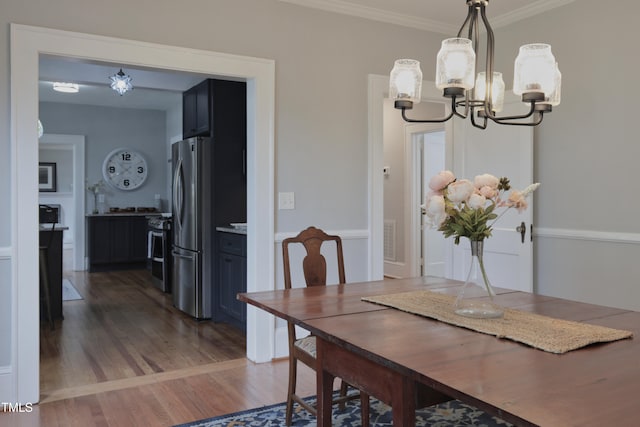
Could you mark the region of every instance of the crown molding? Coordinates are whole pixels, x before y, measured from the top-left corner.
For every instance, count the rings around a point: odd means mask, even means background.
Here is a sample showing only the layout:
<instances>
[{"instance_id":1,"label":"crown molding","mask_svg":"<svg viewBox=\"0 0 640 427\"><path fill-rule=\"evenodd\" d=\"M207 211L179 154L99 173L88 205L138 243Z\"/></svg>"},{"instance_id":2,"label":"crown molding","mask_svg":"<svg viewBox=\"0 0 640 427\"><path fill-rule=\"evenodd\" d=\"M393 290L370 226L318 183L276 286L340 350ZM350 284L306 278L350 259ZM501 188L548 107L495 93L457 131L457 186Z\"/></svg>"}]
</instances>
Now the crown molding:
<instances>
[{"instance_id":1,"label":"crown molding","mask_svg":"<svg viewBox=\"0 0 640 427\"><path fill-rule=\"evenodd\" d=\"M491 18L491 24L493 28L503 27L528 18L574 2L576 0L537 0L539 1L532 2L525 6L504 14Z\"/></svg>"},{"instance_id":2,"label":"crown molding","mask_svg":"<svg viewBox=\"0 0 640 427\"><path fill-rule=\"evenodd\" d=\"M282 2L361 18L403 26L448 35L455 34L460 29L458 24L453 25L427 19L394 12L387 10L353 4L344 0L279 0ZM573 2L576 0L538 0L516 10L491 18L492 27L497 28L502 27ZM461 16L461 24L464 16Z\"/></svg>"},{"instance_id":3,"label":"crown molding","mask_svg":"<svg viewBox=\"0 0 640 427\"><path fill-rule=\"evenodd\" d=\"M341 0L279 0L283 2L311 8L358 17L417 29L445 34L457 33L458 27L433 20L397 13L386 10L358 5Z\"/></svg>"}]
</instances>

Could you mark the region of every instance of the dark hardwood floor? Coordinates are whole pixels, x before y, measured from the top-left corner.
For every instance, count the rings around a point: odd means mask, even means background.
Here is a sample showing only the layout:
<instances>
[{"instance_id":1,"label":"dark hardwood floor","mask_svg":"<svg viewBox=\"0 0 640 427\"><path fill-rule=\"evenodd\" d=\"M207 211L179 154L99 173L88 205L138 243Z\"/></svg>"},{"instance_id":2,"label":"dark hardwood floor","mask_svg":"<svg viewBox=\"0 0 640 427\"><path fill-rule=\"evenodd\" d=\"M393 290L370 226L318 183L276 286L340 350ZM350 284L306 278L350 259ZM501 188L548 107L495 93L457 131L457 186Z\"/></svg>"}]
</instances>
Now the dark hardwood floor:
<instances>
[{"instance_id":1,"label":"dark hardwood floor","mask_svg":"<svg viewBox=\"0 0 640 427\"><path fill-rule=\"evenodd\" d=\"M0 426L168 426L283 401L286 396L288 365L285 360L264 364L254 364L245 358L245 335L230 325L204 321L198 322L174 308L170 297L151 286L149 272L142 270L99 273L74 272L65 269L64 276L71 281L84 299L63 302L64 320L57 321L55 330L51 332L46 323L42 323L40 365L41 400L30 413L0 413ZM302 369L300 390L302 394L315 394L315 379L313 371Z\"/></svg>"}]
</instances>

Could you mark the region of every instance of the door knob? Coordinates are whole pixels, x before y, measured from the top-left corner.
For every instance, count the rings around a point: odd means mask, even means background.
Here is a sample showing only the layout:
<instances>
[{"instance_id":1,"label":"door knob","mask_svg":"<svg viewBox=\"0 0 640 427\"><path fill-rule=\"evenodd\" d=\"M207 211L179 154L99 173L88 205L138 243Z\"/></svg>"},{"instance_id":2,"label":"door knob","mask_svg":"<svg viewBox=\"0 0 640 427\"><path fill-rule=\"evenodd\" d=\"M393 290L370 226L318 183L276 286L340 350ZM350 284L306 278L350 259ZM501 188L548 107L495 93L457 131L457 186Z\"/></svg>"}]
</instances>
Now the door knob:
<instances>
[{"instance_id":1,"label":"door knob","mask_svg":"<svg viewBox=\"0 0 640 427\"><path fill-rule=\"evenodd\" d=\"M526 231L526 226L525 222L521 222L521 223L517 228L516 226L516 231L520 233L521 235L521 242L524 243Z\"/></svg>"}]
</instances>

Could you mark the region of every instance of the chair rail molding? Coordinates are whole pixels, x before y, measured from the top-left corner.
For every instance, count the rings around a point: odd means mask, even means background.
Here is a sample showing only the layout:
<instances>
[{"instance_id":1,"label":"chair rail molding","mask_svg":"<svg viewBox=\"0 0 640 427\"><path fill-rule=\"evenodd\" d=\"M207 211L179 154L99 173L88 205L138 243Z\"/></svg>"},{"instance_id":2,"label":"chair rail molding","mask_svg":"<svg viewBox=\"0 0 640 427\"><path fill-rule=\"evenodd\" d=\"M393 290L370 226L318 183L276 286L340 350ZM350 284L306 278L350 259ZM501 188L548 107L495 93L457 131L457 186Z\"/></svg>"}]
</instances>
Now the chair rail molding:
<instances>
[{"instance_id":1,"label":"chair rail molding","mask_svg":"<svg viewBox=\"0 0 640 427\"><path fill-rule=\"evenodd\" d=\"M534 227L534 237L573 240L578 240L600 242L623 244L640 244L640 233L617 232L588 230L572 229L538 227Z\"/></svg>"}]
</instances>

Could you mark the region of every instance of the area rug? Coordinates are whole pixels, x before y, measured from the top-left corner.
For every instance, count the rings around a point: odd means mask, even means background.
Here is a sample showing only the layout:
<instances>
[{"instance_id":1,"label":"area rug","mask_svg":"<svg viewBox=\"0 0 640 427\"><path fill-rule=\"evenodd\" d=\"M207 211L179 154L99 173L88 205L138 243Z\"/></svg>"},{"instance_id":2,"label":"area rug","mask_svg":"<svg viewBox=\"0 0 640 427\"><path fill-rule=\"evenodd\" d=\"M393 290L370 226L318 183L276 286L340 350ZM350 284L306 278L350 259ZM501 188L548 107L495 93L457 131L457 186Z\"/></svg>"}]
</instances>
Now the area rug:
<instances>
[{"instance_id":1,"label":"area rug","mask_svg":"<svg viewBox=\"0 0 640 427\"><path fill-rule=\"evenodd\" d=\"M82 300L82 297L73 285L68 279L62 279L62 297L63 301Z\"/></svg>"},{"instance_id":2,"label":"area rug","mask_svg":"<svg viewBox=\"0 0 640 427\"><path fill-rule=\"evenodd\" d=\"M492 416L472 406L453 399L452 401L422 409L416 411L416 426L449 427L475 426L484 427L513 426L498 418ZM285 403L263 407L179 425L174 427L272 427L285 426ZM356 400L348 403L343 412L334 405L333 414L333 427L352 427L361 426L359 401ZM392 426L392 415L391 408L373 397L370 402L370 425L376 427L383 427ZM316 427L316 418L295 404L292 425L298 427ZM305 399L315 405L315 397Z\"/></svg>"}]
</instances>

